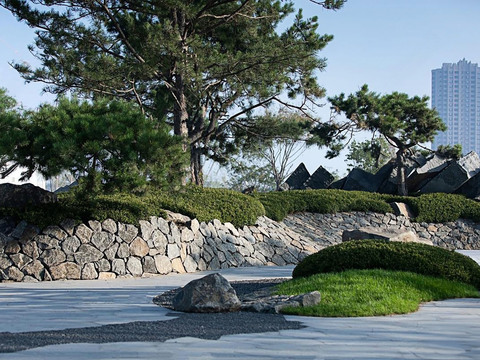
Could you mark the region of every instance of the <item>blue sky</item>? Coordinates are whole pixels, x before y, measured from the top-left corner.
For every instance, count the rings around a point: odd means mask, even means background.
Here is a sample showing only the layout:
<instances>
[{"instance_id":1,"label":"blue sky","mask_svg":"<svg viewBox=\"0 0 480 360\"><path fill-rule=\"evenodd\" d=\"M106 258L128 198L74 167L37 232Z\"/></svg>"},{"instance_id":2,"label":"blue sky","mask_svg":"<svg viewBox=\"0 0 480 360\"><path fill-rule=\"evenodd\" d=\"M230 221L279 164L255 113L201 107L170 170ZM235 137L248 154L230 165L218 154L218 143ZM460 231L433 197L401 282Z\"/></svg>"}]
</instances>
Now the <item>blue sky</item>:
<instances>
[{"instance_id":1,"label":"blue sky","mask_svg":"<svg viewBox=\"0 0 480 360\"><path fill-rule=\"evenodd\" d=\"M382 93L397 91L404 92L410 95L430 95L431 69L442 67L442 63L457 62L463 58L475 63L480 63L480 0L349 0L341 10L334 12L324 10L307 0L295 1L296 5L304 8L304 17L319 15L319 32L334 35L334 39L319 55L327 58L327 69L318 75L319 81L327 90L327 95L332 96L342 92L349 93L358 90L362 84L367 83L371 90ZM37 84L26 84L8 64L10 60L24 61L35 65L35 60L29 53L27 45L33 43L34 37L33 31L18 21L8 12L0 7L0 87L7 88L10 94L27 107L35 107L42 102L51 101L53 96L46 94L41 97L41 86ZM330 170L338 170L343 173L346 167L343 158L327 161L324 157L324 152L317 149L310 149L300 158L312 173L320 164ZM329 112L327 105L317 114L323 118L328 118Z\"/></svg>"}]
</instances>

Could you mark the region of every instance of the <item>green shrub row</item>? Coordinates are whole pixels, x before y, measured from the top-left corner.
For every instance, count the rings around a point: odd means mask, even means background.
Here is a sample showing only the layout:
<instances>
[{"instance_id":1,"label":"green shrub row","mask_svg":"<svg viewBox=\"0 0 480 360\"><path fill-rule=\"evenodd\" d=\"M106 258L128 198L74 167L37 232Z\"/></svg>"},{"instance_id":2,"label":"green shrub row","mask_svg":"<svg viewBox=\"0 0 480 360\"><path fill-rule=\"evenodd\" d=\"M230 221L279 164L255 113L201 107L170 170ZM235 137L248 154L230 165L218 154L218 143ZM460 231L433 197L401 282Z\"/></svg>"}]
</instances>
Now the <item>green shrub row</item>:
<instances>
[{"instance_id":1,"label":"green shrub row","mask_svg":"<svg viewBox=\"0 0 480 360\"><path fill-rule=\"evenodd\" d=\"M381 213L391 212L391 206L378 194L365 192L328 189L329 190L298 190L282 192L273 192L253 195L260 200L264 207L266 212L266 216L279 222L289 214L299 212L328 213L355 211L369 211Z\"/></svg>"},{"instance_id":2,"label":"green shrub row","mask_svg":"<svg viewBox=\"0 0 480 360\"><path fill-rule=\"evenodd\" d=\"M67 193L58 195L58 202L25 209L4 208L0 208L0 216L10 216L18 221L23 220L36 225L42 228L46 226L59 223L67 218L85 222L89 220L95 220L102 221L108 218L114 219L116 221L138 225L138 221L142 219L147 219L151 215L166 217L166 212L153 203L144 201L144 199L130 194L121 193L113 195L100 195L88 198L77 198L74 193Z\"/></svg>"},{"instance_id":3,"label":"green shrub row","mask_svg":"<svg viewBox=\"0 0 480 360\"><path fill-rule=\"evenodd\" d=\"M109 218L126 223L137 224L139 220L147 219L151 216L167 217L164 210L178 212L201 221L210 221L214 219L218 219L223 222L230 222L237 226L250 225L254 224L258 217L266 214L263 206L257 199L231 190L204 188L189 186L177 192L151 191L141 196L123 193L119 193L112 195L99 195L86 198L75 192L60 194L58 203L24 209L0 208L0 216L11 216L18 221L23 220L41 227L59 223L66 218L82 221L95 220L102 221Z\"/></svg>"},{"instance_id":4,"label":"green shrub row","mask_svg":"<svg viewBox=\"0 0 480 360\"><path fill-rule=\"evenodd\" d=\"M406 197L364 192L326 189L324 190L301 190L282 192L260 193L252 195L262 202L267 216L277 221L283 220L288 214L298 212L330 213L356 211L370 211L380 213L392 212L390 202L403 202L409 205L415 216L414 221L439 223L455 221L460 218L469 219L480 223L480 203L460 195L439 193L427 194L416 197Z\"/></svg>"},{"instance_id":5,"label":"green shrub row","mask_svg":"<svg viewBox=\"0 0 480 360\"><path fill-rule=\"evenodd\" d=\"M294 278L305 277L320 273L337 272L354 269L378 269L400 271L408 271L424 275L438 277L470 284L480 290L480 266L472 259L459 253L428 245L416 243L410 243L390 242L378 240L356 240L329 247L307 257L296 266L292 274Z\"/></svg>"},{"instance_id":6,"label":"green shrub row","mask_svg":"<svg viewBox=\"0 0 480 360\"><path fill-rule=\"evenodd\" d=\"M201 221L210 221L214 219L218 219L223 222L230 222L236 226L251 225L255 223L259 216L265 215L265 210L261 202L255 198L236 191L225 189L203 188L192 186L188 186L180 191L174 193L158 192L152 194L148 197L149 201L164 209L181 213Z\"/></svg>"}]
</instances>

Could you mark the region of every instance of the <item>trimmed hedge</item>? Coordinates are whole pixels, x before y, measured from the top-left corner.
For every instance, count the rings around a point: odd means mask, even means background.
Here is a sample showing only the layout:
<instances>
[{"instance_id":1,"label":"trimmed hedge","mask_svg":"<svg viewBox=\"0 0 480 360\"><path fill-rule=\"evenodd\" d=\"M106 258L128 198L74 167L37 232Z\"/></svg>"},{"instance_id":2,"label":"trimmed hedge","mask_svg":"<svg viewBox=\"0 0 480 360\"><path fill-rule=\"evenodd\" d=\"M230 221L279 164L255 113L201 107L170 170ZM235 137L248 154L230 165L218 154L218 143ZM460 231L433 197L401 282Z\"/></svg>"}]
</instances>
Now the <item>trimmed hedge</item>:
<instances>
[{"instance_id":1,"label":"trimmed hedge","mask_svg":"<svg viewBox=\"0 0 480 360\"><path fill-rule=\"evenodd\" d=\"M254 198L236 191L226 189L202 188L195 186L188 186L176 193L156 192L148 197L148 201L153 202L155 205L168 210L184 214L199 221L210 221L214 219L218 219L223 222L230 222L237 227L245 225L254 225L259 216L265 215L265 210L261 202Z\"/></svg>"},{"instance_id":2,"label":"trimmed hedge","mask_svg":"<svg viewBox=\"0 0 480 360\"><path fill-rule=\"evenodd\" d=\"M297 190L281 192L259 193L253 195L263 204L266 212L266 216L274 220L279 221L283 220L288 214L299 212L330 213L356 211L370 211L380 213L392 212L392 210L389 204L379 194L366 192L328 189L323 190Z\"/></svg>"},{"instance_id":3,"label":"trimmed hedge","mask_svg":"<svg viewBox=\"0 0 480 360\"><path fill-rule=\"evenodd\" d=\"M101 195L84 198L74 192L60 194L58 203L23 209L0 208L0 216L11 216L18 221L23 220L41 227L59 223L67 217L79 221L97 220L102 221L108 218L126 223L138 225L138 221L153 216L167 217L164 210L178 212L201 221L210 221L214 219L218 219L223 222L231 222L236 226L251 225L255 223L258 217L264 215L265 211L262 204L256 199L232 190L204 188L189 186L177 192L167 192L153 191L141 196L130 194L120 193L112 195Z\"/></svg>"},{"instance_id":4,"label":"trimmed hedge","mask_svg":"<svg viewBox=\"0 0 480 360\"><path fill-rule=\"evenodd\" d=\"M480 266L472 259L461 254L436 247L418 243L410 243L390 242L378 240L360 240L352 241L329 247L307 257L296 266L292 274L293 278L305 277L320 273L337 272L353 269L378 269L415 272L419 274L443 278L470 284L480 290Z\"/></svg>"},{"instance_id":5,"label":"trimmed hedge","mask_svg":"<svg viewBox=\"0 0 480 360\"><path fill-rule=\"evenodd\" d=\"M480 204L475 201L456 194L434 193L430 194L426 194L416 197L403 197L386 195L382 195L386 202L398 201L407 203L416 215L415 222L428 222L439 223L456 221L460 218L472 220L476 222L480 222Z\"/></svg>"},{"instance_id":6,"label":"trimmed hedge","mask_svg":"<svg viewBox=\"0 0 480 360\"><path fill-rule=\"evenodd\" d=\"M138 225L138 221L153 215L163 217L167 217L164 210L152 203L145 202L142 198L129 194L101 195L86 199L78 199L73 192L58 195L58 202L25 209L4 208L0 208L0 217L5 216L12 216L16 221L24 220L42 228L49 225L58 224L67 218L73 219L79 222L83 221L94 220L102 221L108 218L114 219L116 221Z\"/></svg>"},{"instance_id":7,"label":"trimmed hedge","mask_svg":"<svg viewBox=\"0 0 480 360\"><path fill-rule=\"evenodd\" d=\"M414 221L421 222L441 223L454 221L460 218L469 219L480 223L480 203L460 195L439 193L427 194L416 197L406 197L365 192L328 189L321 190L298 190L282 192L260 193L252 195L262 202L267 216L277 221L283 220L287 215L297 212L330 213L358 211L384 213L393 211L388 203L395 202L403 202L409 205L415 215Z\"/></svg>"}]
</instances>

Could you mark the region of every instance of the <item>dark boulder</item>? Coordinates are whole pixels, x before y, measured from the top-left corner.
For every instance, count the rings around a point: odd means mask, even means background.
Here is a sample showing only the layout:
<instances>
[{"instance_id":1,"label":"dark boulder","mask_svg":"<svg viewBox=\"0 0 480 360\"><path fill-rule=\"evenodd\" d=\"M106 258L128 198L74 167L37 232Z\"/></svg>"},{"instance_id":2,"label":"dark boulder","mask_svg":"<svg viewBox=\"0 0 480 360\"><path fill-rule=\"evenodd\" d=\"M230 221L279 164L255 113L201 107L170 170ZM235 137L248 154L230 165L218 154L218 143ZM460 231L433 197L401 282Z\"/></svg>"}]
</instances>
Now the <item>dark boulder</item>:
<instances>
[{"instance_id":1,"label":"dark boulder","mask_svg":"<svg viewBox=\"0 0 480 360\"><path fill-rule=\"evenodd\" d=\"M377 191L379 184L376 183L375 175L374 175L359 168L354 168L348 175L343 186L343 190L353 190L373 192Z\"/></svg>"},{"instance_id":2,"label":"dark boulder","mask_svg":"<svg viewBox=\"0 0 480 360\"><path fill-rule=\"evenodd\" d=\"M236 311L240 309L241 303L237 296L235 291L224 277L217 273L215 273L190 282L180 290L178 294L174 298L172 303L173 309L177 311L206 313L227 312Z\"/></svg>"},{"instance_id":3,"label":"dark boulder","mask_svg":"<svg viewBox=\"0 0 480 360\"><path fill-rule=\"evenodd\" d=\"M292 190L305 189L304 184L310 177L310 174L304 164L305 163L301 163L292 173L289 177L285 182L288 186L289 189Z\"/></svg>"},{"instance_id":4,"label":"dark boulder","mask_svg":"<svg viewBox=\"0 0 480 360\"><path fill-rule=\"evenodd\" d=\"M53 203L57 202L57 196L53 193L31 184L16 185L8 183L4 184L0 184L0 207L17 208L24 208L28 206L36 206L42 204Z\"/></svg>"},{"instance_id":5,"label":"dark boulder","mask_svg":"<svg viewBox=\"0 0 480 360\"><path fill-rule=\"evenodd\" d=\"M310 177L304 184L305 189L326 189L334 180L334 176L324 168L320 165L318 168Z\"/></svg>"},{"instance_id":6,"label":"dark boulder","mask_svg":"<svg viewBox=\"0 0 480 360\"><path fill-rule=\"evenodd\" d=\"M343 178L338 180L331 183L328 188L331 189L343 189L343 187L346 181L347 177L345 177Z\"/></svg>"},{"instance_id":7,"label":"dark boulder","mask_svg":"<svg viewBox=\"0 0 480 360\"><path fill-rule=\"evenodd\" d=\"M410 192L415 192L425 185L428 181L434 177L444 169L448 166L451 160L437 154L434 154L432 157L428 158L426 164L415 169L410 173L407 179L407 185Z\"/></svg>"},{"instance_id":8,"label":"dark boulder","mask_svg":"<svg viewBox=\"0 0 480 360\"><path fill-rule=\"evenodd\" d=\"M471 199L475 200L480 201L480 172L465 182L463 183L461 187L457 189L455 193L463 195Z\"/></svg>"},{"instance_id":9,"label":"dark boulder","mask_svg":"<svg viewBox=\"0 0 480 360\"><path fill-rule=\"evenodd\" d=\"M476 153L472 151L457 161L450 163L447 167L428 182L420 189L420 193L434 193L438 192L449 193L453 193L458 189L468 180L477 174L480 170L480 159Z\"/></svg>"}]
</instances>

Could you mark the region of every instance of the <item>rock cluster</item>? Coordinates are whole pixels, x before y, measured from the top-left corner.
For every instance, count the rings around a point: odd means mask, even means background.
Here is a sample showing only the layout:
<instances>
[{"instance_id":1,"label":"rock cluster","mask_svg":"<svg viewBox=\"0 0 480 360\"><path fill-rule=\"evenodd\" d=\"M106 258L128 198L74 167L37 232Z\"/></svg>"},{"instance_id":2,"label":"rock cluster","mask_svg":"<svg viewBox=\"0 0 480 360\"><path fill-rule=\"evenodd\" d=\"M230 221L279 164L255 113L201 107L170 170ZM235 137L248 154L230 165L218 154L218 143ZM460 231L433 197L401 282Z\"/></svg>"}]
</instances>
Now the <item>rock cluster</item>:
<instances>
[{"instance_id":1,"label":"rock cluster","mask_svg":"<svg viewBox=\"0 0 480 360\"><path fill-rule=\"evenodd\" d=\"M480 250L480 225L470 220L460 219L454 222L438 224L434 223L412 223L408 217L391 214L380 214L369 212L353 212L349 213L323 214L303 213L293 214L284 219L284 223L293 230L304 237L307 237L319 244L322 248L341 243L343 232L358 229L363 227L376 228L380 231L390 231L400 229L413 232L421 241L452 250L456 249L463 250Z\"/></svg>"},{"instance_id":2,"label":"rock cluster","mask_svg":"<svg viewBox=\"0 0 480 360\"><path fill-rule=\"evenodd\" d=\"M435 153L426 158L418 152L406 161L406 182L409 193L433 193L437 192L462 194L470 198L480 200L480 157L473 151L458 160L445 158ZM394 158L373 174L355 167L346 177L333 182L333 176L321 166L311 177L303 162L298 167L286 181L284 189L320 189L329 188L334 189L353 190L393 194L397 194L397 171Z\"/></svg>"},{"instance_id":3,"label":"rock cluster","mask_svg":"<svg viewBox=\"0 0 480 360\"><path fill-rule=\"evenodd\" d=\"M28 206L51 203L55 203L57 201L57 197L55 194L29 183L21 185L16 185L8 183L0 184L0 207L15 208L24 208Z\"/></svg>"},{"instance_id":4,"label":"rock cluster","mask_svg":"<svg viewBox=\"0 0 480 360\"><path fill-rule=\"evenodd\" d=\"M231 267L296 264L306 256L319 250L320 246L308 238L304 238L291 230L284 224L275 222L265 217L259 218L255 226L248 226L238 229L228 222L224 224L217 220L207 223L178 216L173 220L168 221L162 218L151 217L149 221L140 221L138 226L118 222L108 219L102 222L94 221L78 224L71 220L41 230L24 222L16 224L9 218L0 219L0 279L6 281L36 281L70 279L108 279L120 277L134 277L212 270Z\"/></svg>"},{"instance_id":5,"label":"rock cluster","mask_svg":"<svg viewBox=\"0 0 480 360\"><path fill-rule=\"evenodd\" d=\"M317 305L321 300L321 293L317 291L292 296L286 295L274 295L273 283L278 283L286 279L273 279L273 282L265 283L265 280L249 282L249 281L238 282L231 285L224 277L217 273L214 273L190 282L182 288L170 290L154 297L153 302L158 305L178 311L187 312L198 312L202 313L207 312L211 313L222 312L242 311L268 313L281 313L282 309L289 307L303 307ZM237 294L232 285L238 290L246 285L254 285L259 288L254 291Z\"/></svg>"}]
</instances>

